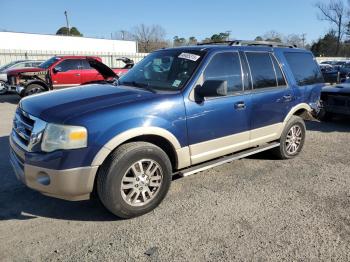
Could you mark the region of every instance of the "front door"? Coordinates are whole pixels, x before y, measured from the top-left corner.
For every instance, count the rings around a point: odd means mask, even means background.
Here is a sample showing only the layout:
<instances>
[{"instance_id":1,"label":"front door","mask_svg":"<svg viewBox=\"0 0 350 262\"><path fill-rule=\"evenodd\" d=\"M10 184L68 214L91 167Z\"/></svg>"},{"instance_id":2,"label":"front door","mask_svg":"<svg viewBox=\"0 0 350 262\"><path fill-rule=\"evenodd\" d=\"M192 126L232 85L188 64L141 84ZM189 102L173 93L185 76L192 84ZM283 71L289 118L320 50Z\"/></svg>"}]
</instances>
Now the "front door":
<instances>
[{"instance_id":1,"label":"front door","mask_svg":"<svg viewBox=\"0 0 350 262\"><path fill-rule=\"evenodd\" d=\"M196 85L196 89L200 88L206 80L214 80L227 81L228 92L227 96L213 97L200 102L189 99L186 103L188 134L188 140L191 156L192 165L198 163L240 150L248 146L250 133L249 131L250 121L251 100L250 95L244 92L242 68L238 52L229 51L217 53L213 55L198 81Z\"/></svg>"},{"instance_id":2,"label":"front door","mask_svg":"<svg viewBox=\"0 0 350 262\"><path fill-rule=\"evenodd\" d=\"M81 61L78 59L66 59L56 65L52 71L51 75L52 79L52 84L54 89L58 89L66 87L76 86L81 84Z\"/></svg>"},{"instance_id":3,"label":"front door","mask_svg":"<svg viewBox=\"0 0 350 262\"><path fill-rule=\"evenodd\" d=\"M253 84L252 98L251 139L252 146L256 145L260 145L266 142L270 142L279 138L283 128L283 122L288 113L291 109L293 105L294 95L292 89L288 86L283 74L281 68L276 59L270 52L245 52L246 57L249 65Z\"/></svg>"}]
</instances>

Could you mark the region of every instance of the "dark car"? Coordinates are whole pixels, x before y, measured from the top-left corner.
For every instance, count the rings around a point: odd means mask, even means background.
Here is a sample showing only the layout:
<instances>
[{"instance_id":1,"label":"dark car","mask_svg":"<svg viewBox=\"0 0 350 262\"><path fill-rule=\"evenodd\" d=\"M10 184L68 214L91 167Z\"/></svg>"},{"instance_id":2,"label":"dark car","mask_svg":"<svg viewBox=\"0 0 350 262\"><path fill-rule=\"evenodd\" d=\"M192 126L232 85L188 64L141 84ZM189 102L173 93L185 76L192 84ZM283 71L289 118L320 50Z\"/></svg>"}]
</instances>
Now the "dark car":
<instances>
[{"instance_id":1,"label":"dark car","mask_svg":"<svg viewBox=\"0 0 350 262\"><path fill-rule=\"evenodd\" d=\"M325 121L330 120L336 115L340 115L344 116L345 115L350 116L350 83L343 83L338 85L325 87L322 90L321 95L321 99L323 107L320 119Z\"/></svg>"}]
</instances>

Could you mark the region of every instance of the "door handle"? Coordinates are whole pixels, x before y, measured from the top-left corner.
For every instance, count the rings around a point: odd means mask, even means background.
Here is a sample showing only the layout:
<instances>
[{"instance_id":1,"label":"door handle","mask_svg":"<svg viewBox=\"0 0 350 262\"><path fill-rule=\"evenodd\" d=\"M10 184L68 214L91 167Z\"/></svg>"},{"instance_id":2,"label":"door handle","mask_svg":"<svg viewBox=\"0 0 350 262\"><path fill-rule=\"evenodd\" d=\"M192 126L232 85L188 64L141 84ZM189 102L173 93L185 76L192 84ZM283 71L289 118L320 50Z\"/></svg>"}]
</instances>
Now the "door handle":
<instances>
[{"instance_id":1,"label":"door handle","mask_svg":"<svg viewBox=\"0 0 350 262\"><path fill-rule=\"evenodd\" d=\"M74 75L79 76L80 76L80 73L78 73Z\"/></svg>"},{"instance_id":2,"label":"door handle","mask_svg":"<svg viewBox=\"0 0 350 262\"><path fill-rule=\"evenodd\" d=\"M238 102L234 104L234 108L238 110L242 110L246 108L244 107L246 107L244 102Z\"/></svg>"},{"instance_id":3,"label":"door handle","mask_svg":"<svg viewBox=\"0 0 350 262\"><path fill-rule=\"evenodd\" d=\"M292 101L293 96L289 94L290 95L287 95L283 96L283 100L284 102L288 102Z\"/></svg>"}]
</instances>

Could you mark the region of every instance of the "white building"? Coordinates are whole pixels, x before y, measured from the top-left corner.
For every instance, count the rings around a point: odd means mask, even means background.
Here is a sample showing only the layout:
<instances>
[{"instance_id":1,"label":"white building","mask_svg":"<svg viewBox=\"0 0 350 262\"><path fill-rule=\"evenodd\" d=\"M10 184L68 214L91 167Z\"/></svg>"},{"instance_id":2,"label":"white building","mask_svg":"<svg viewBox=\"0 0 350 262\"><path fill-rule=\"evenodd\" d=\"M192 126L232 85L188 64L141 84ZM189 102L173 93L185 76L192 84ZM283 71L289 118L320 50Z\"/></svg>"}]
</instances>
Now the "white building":
<instances>
[{"instance_id":1,"label":"white building","mask_svg":"<svg viewBox=\"0 0 350 262\"><path fill-rule=\"evenodd\" d=\"M137 43L134 41L112 40L82 37L64 36L25 33L5 32L0 32L0 49L6 50L29 51L43 51L80 52L93 53L97 52L106 53L137 53Z\"/></svg>"}]
</instances>

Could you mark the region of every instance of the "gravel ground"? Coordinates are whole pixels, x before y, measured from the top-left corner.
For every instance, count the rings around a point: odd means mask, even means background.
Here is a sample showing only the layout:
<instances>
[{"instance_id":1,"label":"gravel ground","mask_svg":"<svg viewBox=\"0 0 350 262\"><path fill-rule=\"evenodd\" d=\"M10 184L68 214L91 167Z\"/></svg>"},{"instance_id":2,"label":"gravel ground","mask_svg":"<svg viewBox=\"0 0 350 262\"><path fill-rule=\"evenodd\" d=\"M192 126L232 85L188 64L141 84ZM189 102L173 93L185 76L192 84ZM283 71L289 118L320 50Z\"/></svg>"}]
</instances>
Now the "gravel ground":
<instances>
[{"instance_id":1,"label":"gravel ground","mask_svg":"<svg viewBox=\"0 0 350 262\"><path fill-rule=\"evenodd\" d=\"M118 220L106 211L98 201L68 202L46 197L25 187L16 180L8 161L8 137L11 127L11 120L18 100L15 95L0 96L0 261L97 261L208 261L259 260L318 261L323 260L350 261L350 156L349 152L350 130L350 120L340 119L331 123L307 123L308 131L304 150L299 157L292 160L282 161L275 160L267 153L234 162L185 178L174 180L168 195L161 205L154 211L141 217L129 220Z\"/></svg>"}]
</instances>

